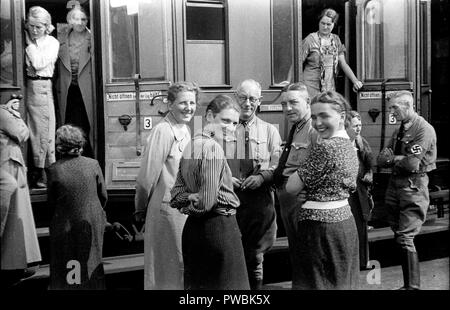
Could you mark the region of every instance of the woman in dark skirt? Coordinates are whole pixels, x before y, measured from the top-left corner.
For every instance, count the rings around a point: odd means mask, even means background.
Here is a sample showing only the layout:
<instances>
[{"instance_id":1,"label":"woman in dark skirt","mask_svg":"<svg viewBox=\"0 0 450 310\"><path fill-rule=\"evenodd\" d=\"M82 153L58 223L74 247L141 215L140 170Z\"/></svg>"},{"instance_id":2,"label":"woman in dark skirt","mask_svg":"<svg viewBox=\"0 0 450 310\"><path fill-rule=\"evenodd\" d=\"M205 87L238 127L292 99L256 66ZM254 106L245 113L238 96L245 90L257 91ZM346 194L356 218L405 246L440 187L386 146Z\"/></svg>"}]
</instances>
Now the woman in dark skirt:
<instances>
[{"instance_id":1,"label":"woman in dark skirt","mask_svg":"<svg viewBox=\"0 0 450 310\"><path fill-rule=\"evenodd\" d=\"M356 153L344 126L349 109L349 105L341 95L333 91L328 91L315 96L311 102L311 115L313 127L317 130L320 136L319 142L311 148L308 158L301 164L297 172L290 177L286 186L287 191L292 194L298 194L305 188L307 201L296 211L298 252L299 259L302 263L299 267L299 283L297 289L357 289L359 277L359 257L357 228L348 202L349 194L356 189L356 179L358 171L358 161Z\"/></svg>"},{"instance_id":2,"label":"woman in dark skirt","mask_svg":"<svg viewBox=\"0 0 450 310\"><path fill-rule=\"evenodd\" d=\"M359 163L359 168L357 182L357 190L350 195L349 201L356 224L358 232L359 242L360 268L364 270L365 269L370 268L369 259L368 225L369 216L374 205L370 191L373 181L373 160L372 151L370 145L360 134L362 128L361 117L357 111L351 111L350 114L351 127L355 135L353 143L358 155Z\"/></svg>"},{"instance_id":3,"label":"woman in dark skirt","mask_svg":"<svg viewBox=\"0 0 450 310\"><path fill-rule=\"evenodd\" d=\"M101 289L105 288L102 259L103 237L106 221L105 213L103 209L107 199L107 194L101 169L97 161L93 159L81 156L82 147L85 142L83 134L79 128L69 125L64 125L56 131L56 149L63 157L49 168L48 181L48 199L50 206L54 208L55 212L50 225L50 289L62 289L67 290L80 289L84 290Z\"/></svg>"},{"instance_id":4,"label":"woman in dark skirt","mask_svg":"<svg viewBox=\"0 0 450 310\"><path fill-rule=\"evenodd\" d=\"M230 97L219 95L210 103L207 109L207 117L208 123L200 134L195 135L190 145L185 149L175 184L171 191L172 197L171 206L188 215L182 235L182 245L184 265L184 281L185 289L192 290L208 289L213 290L228 290L249 289L247 273L240 231L236 219L236 209L239 205L239 200L233 190L231 171L227 163L222 146L224 140L233 133L239 120L240 108Z\"/></svg>"}]
</instances>

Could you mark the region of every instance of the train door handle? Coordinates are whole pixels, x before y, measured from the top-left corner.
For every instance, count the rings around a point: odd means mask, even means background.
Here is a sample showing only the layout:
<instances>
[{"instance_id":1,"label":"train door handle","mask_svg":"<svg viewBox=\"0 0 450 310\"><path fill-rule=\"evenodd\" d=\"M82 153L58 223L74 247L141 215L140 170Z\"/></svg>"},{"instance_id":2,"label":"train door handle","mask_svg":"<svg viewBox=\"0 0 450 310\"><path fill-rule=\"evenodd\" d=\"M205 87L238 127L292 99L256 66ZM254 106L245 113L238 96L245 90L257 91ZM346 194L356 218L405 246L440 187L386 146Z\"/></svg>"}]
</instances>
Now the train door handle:
<instances>
[{"instance_id":1,"label":"train door handle","mask_svg":"<svg viewBox=\"0 0 450 310\"><path fill-rule=\"evenodd\" d=\"M142 152L141 153L142 145L141 139L140 118L141 117L140 110L140 86L139 82L141 78L140 74L136 73L134 77L134 82L136 94L135 102L136 122L136 152L137 156L140 156Z\"/></svg>"},{"instance_id":2,"label":"train door handle","mask_svg":"<svg viewBox=\"0 0 450 310\"><path fill-rule=\"evenodd\" d=\"M379 115L381 111L379 109L375 108L371 108L368 112L368 113L371 118L373 122L376 122L376 120Z\"/></svg>"}]
</instances>

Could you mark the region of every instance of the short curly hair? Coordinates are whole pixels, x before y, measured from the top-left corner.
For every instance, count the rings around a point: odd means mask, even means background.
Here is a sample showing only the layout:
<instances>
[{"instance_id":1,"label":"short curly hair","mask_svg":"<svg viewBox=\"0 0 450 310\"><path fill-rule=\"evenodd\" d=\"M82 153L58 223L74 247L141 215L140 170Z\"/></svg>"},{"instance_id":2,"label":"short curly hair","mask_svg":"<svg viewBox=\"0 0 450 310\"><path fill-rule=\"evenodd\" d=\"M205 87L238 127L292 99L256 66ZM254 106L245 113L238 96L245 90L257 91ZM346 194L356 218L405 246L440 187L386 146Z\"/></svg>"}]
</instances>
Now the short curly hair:
<instances>
[{"instance_id":1,"label":"short curly hair","mask_svg":"<svg viewBox=\"0 0 450 310\"><path fill-rule=\"evenodd\" d=\"M196 83L192 82L181 81L173 84L169 86L168 91L167 100L173 103L176 100L178 93L190 91L195 93L196 99L197 102L198 100L198 95L200 91L199 87Z\"/></svg>"},{"instance_id":2,"label":"short curly hair","mask_svg":"<svg viewBox=\"0 0 450 310\"><path fill-rule=\"evenodd\" d=\"M57 151L62 154L76 155L80 155L83 147L86 141L83 130L79 127L68 124L66 125L60 126L56 132L56 139L55 143Z\"/></svg>"},{"instance_id":3,"label":"short curly hair","mask_svg":"<svg viewBox=\"0 0 450 310\"><path fill-rule=\"evenodd\" d=\"M209 110L210 111L214 114L212 115L215 116L221 112L222 110L229 109L233 109L237 111L239 113L241 113L241 107L237 104L235 100L229 96L220 94L215 97L208 105L206 109L207 114Z\"/></svg>"}]
</instances>

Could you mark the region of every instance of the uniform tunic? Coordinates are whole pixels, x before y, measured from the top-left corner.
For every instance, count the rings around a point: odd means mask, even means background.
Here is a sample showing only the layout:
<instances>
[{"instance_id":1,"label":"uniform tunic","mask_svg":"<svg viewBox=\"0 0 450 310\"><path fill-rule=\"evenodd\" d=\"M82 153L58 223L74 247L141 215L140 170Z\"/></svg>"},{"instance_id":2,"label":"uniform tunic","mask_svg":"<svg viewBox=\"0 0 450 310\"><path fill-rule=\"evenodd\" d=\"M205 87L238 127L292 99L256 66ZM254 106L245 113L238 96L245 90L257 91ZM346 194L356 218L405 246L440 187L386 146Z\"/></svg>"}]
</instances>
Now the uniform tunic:
<instances>
[{"instance_id":1,"label":"uniform tunic","mask_svg":"<svg viewBox=\"0 0 450 310\"><path fill-rule=\"evenodd\" d=\"M170 191L175 182L180 160L184 149L190 140L190 131L186 124L178 124L170 112L165 118L153 128L148 138L141 164L136 186L136 194L135 205L136 211L146 211L144 242L144 289L183 289L183 275L184 271L181 244L181 236L186 219L185 215L170 207Z\"/></svg>"},{"instance_id":2,"label":"uniform tunic","mask_svg":"<svg viewBox=\"0 0 450 310\"><path fill-rule=\"evenodd\" d=\"M280 206L280 212L284 227L288 238L290 259L291 259L293 285L294 289L299 278L297 269L300 264L295 249L296 237L296 231L297 223L295 219L295 210L299 205L297 197L288 193L285 188L288 179L306 159L310 148L317 140L318 134L312 126L311 118L301 120L292 126L291 130L294 130L291 143L287 142L283 149L282 157L287 156L285 164L280 162L276 169L275 176L276 193Z\"/></svg>"},{"instance_id":3,"label":"uniform tunic","mask_svg":"<svg viewBox=\"0 0 450 310\"><path fill-rule=\"evenodd\" d=\"M378 160L378 165L392 167L392 174L389 180L385 198L385 203L379 211L386 216L387 220L395 234L397 243L403 248L409 251L416 252L413 239L419 232L426 218L426 213L430 202L428 187L429 179L426 173L436 169L436 158L437 154L436 135L434 128L422 117L415 113L411 120L404 124L405 131L401 140L397 140L399 129L394 132L392 138L387 147L392 150L396 150L396 145L399 144L400 155L406 156L401 160L392 165L392 161L380 154Z\"/></svg>"},{"instance_id":4,"label":"uniform tunic","mask_svg":"<svg viewBox=\"0 0 450 310\"><path fill-rule=\"evenodd\" d=\"M29 130L21 118L18 112L6 109L2 105L0 108L0 146L1 202L1 270L23 269L26 268L28 263L36 262L41 260L41 255L31 205L29 190L27 182L26 168L20 147L20 144L26 141L29 136Z\"/></svg>"},{"instance_id":5,"label":"uniform tunic","mask_svg":"<svg viewBox=\"0 0 450 310\"><path fill-rule=\"evenodd\" d=\"M272 186L273 172L279 161L281 150L281 138L276 127L255 116L244 125L240 123L236 130L236 151L232 159L227 156L234 177L244 181L249 175L261 175L265 182L258 188L251 190L234 189L241 203L237 213L237 219L242 235L242 240L250 279L263 279L263 255L273 244L276 238L277 227L276 222L276 215Z\"/></svg>"}]
</instances>

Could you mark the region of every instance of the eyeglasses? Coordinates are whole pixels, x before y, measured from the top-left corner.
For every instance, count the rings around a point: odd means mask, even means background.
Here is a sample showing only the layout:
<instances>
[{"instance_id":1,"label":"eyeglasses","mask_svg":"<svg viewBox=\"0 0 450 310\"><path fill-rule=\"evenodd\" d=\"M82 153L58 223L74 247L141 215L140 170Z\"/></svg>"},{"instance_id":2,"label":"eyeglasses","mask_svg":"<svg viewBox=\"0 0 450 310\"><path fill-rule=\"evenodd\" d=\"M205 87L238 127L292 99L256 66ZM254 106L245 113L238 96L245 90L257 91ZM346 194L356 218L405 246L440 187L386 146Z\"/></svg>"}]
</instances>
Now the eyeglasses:
<instances>
[{"instance_id":1,"label":"eyeglasses","mask_svg":"<svg viewBox=\"0 0 450 310\"><path fill-rule=\"evenodd\" d=\"M254 97L252 96L250 97L238 95L237 97L240 103L243 103L247 101L248 99L250 102L251 103L255 103L259 101L262 97Z\"/></svg>"}]
</instances>

